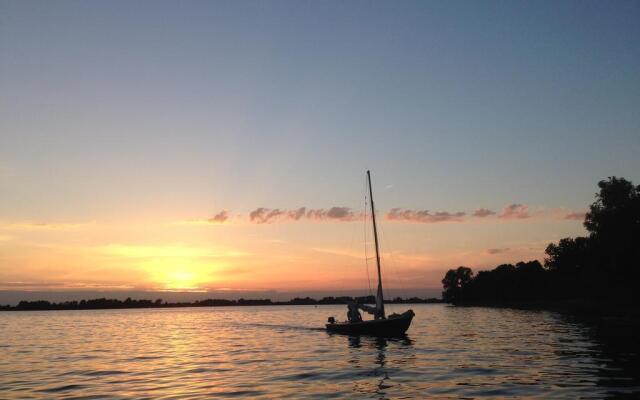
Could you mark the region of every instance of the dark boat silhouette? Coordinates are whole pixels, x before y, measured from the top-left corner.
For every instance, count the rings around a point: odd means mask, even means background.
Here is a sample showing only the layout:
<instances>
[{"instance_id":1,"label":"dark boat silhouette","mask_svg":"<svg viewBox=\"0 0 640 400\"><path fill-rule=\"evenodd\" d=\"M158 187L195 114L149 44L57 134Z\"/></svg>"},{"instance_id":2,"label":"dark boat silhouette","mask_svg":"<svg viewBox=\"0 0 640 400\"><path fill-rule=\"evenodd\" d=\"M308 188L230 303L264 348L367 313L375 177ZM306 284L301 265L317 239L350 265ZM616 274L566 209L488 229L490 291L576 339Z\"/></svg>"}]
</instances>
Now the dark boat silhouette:
<instances>
[{"instance_id":1,"label":"dark boat silhouette","mask_svg":"<svg viewBox=\"0 0 640 400\"><path fill-rule=\"evenodd\" d=\"M411 309L401 314L393 314L388 317L383 319L365 320L358 322L335 322L326 324L326 328L328 332L341 334L354 335L365 335L385 337L401 337L405 335L410 325L415 314Z\"/></svg>"},{"instance_id":2,"label":"dark boat silhouette","mask_svg":"<svg viewBox=\"0 0 640 400\"><path fill-rule=\"evenodd\" d=\"M378 279L378 286L376 296L376 303L375 307L363 304L359 304L354 302L348 303L348 320L344 322L336 322L334 317L329 317L326 327L327 332L352 335L368 335L384 337L395 337L404 336L410 325L415 314L411 309L401 314L392 314L387 317L385 313L381 270L375 211L372 190L370 171L367 171L367 177L370 199L373 231L375 244ZM374 316L374 320L362 320L359 310L362 310Z\"/></svg>"}]
</instances>

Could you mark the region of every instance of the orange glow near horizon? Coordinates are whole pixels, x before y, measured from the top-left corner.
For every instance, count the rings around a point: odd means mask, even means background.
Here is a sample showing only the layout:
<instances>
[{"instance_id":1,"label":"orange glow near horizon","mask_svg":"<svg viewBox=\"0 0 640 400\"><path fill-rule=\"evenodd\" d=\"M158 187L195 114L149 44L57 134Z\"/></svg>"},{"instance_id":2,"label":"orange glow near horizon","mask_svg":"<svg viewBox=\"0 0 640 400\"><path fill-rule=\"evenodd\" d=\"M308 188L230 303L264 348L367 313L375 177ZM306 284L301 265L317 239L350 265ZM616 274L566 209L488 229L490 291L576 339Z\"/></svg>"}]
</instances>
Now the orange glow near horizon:
<instances>
[{"instance_id":1,"label":"orange glow near horizon","mask_svg":"<svg viewBox=\"0 0 640 400\"><path fill-rule=\"evenodd\" d=\"M220 260L224 258L231 258L246 255L239 252L224 252L218 253L209 249L184 246L138 246L108 245L103 250L107 255L125 260L133 268L141 270L149 276L149 282L153 287L170 290L200 290L205 287L215 284L221 280L219 276L221 269L228 267L228 263Z\"/></svg>"},{"instance_id":2,"label":"orange glow near horizon","mask_svg":"<svg viewBox=\"0 0 640 400\"><path fill-rule=\"evenodd\" d=\"M228 290L326 290L363 289L369 286L362 235L362 224L357 222L325 223L306 222L285 224L180 224L144 220L136 222L73 224L0 224L0 290L63 290L83 288L185 291ZM549 242L574 233L576 223L565 222L553 223L554 236L548 236L549 222L524 224L520 222L502 223L499 229L482 221L478 223L449 223L425 225L383 223L386 233L382 236L383 275L387 287L439 287L443 272L449 268L465 265L475 268L491 267L501 263L542 258L544 248ZM374 279L373 261L369 260L369 279ZM369 242L368 257L372 256L373 250ZM518 239L505 240L505 235Z\"/></svg>"}]
</instances>

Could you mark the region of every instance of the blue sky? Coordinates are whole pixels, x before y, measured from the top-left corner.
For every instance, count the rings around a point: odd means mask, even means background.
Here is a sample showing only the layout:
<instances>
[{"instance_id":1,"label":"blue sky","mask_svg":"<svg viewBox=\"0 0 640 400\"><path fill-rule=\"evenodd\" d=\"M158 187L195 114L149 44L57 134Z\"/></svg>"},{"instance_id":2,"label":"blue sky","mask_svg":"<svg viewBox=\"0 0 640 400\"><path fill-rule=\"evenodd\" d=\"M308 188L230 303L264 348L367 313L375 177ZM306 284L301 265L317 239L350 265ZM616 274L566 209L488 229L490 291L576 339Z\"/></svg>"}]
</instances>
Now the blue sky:
<instances>
[{"instance_id":1,"label":"blue sky","mask_svg":"<svg viewBox=\"0 0 640 400\"><path fill-rule=\"evenodd\" d=\"M636 1L432 2L185 1L88 2L62 1L0 1L0 219L11 223L24 220L67 223L204 216L222 209L245 213L257 207L284 208L362 207L365 169L373 170L378 207L456 212L485 207L496 210L515 202L548 209L583 210L592 201L597 181L613 174L638 182L640 137L640 3ZM577 224L566 232L580 234L582 228Z\"/></svg>"}]
</instances>

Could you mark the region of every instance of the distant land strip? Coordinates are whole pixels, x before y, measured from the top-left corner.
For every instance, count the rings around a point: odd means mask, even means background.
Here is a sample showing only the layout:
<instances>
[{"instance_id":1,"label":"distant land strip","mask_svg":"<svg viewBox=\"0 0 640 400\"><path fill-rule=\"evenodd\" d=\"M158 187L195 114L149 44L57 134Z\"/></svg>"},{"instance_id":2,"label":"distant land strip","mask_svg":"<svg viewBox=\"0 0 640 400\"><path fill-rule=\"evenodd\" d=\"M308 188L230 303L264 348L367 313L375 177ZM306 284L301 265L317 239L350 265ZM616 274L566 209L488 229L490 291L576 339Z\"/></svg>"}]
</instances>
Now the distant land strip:
<instances>
[{"instance_id":1,"label":"distant land strip","mask_svg":"<svg viewBox=\"0 0 640 400\"><path fill-rule=\"evenodd\" d=\"M375 304L375 296L352 297L342 296L340 297L324 297L318 300L309 297L301 298L297 297L288 301L273 301L269 299L240 299L236 300L216 299L197 300L193 302L166 302L161 299L151 300L143 299L137 300L129 298L123 300L102 298L77 301L69 301L56 303L44 300L32 301L21 301L15 306L5 305L0 307L0 311L34 311L57 310L77 310L110 309L153 308L207 307L254 306L310 305L330 305L345 304L349 302L356 302L362 304ZM433 298L423 299L418 297L404 298L397 297L391 300L385 300L385 304L410 304L443 303L443 299Z\"/></svg>"}]
</instances>

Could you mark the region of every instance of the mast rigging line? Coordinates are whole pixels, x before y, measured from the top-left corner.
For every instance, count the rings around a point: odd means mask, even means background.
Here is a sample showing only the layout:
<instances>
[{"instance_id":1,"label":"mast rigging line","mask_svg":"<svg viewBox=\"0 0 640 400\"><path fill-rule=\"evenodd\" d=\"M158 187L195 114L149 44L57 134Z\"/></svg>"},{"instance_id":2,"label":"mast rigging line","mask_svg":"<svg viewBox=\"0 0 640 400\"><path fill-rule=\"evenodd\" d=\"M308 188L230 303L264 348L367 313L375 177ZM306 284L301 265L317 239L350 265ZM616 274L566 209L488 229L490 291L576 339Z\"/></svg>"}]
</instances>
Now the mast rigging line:
<instances>
[{"instance_id":1,"label":"mast rigging line","mask_svg":"<svg viewBox=\"0 0 640 400\"><path fill-rule=\"evenodd\" d=\"M371 284L369 269L368 262L369 258L367 254L367 202L367 198L366 193L364 199L365 199L364 210L364 219L363 223L364 237L364 243L365 261L367 276L369 291L369 295L372 296L373 294Z\"/></svg>"},{"instance_id":2,"label":"mast rigging line","mask_svg":"<svg viewBox=\"0 0 640 400\"><path fill-rule=\"evenodd\" d=\"M380 225L381 236L384 240L382 241L387 245L381 245L386 252L389 256L389 263L385 262L385 265L389 265L393 275L395 276L396 284L400 287L396 288L406 297L408 292L406 283L401 277L398 266L393 256L393 252L390 248L392 247L391 242L385 232L384 225Z\"/></svg>"}]
</instances>

